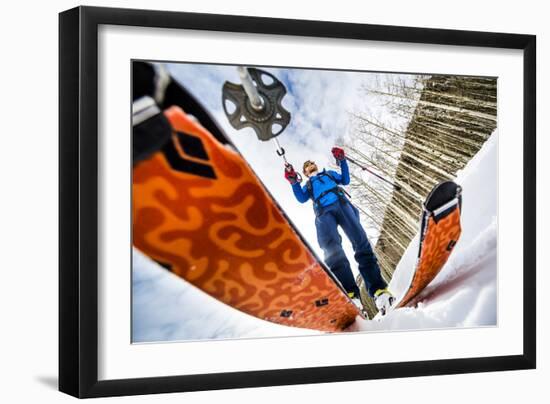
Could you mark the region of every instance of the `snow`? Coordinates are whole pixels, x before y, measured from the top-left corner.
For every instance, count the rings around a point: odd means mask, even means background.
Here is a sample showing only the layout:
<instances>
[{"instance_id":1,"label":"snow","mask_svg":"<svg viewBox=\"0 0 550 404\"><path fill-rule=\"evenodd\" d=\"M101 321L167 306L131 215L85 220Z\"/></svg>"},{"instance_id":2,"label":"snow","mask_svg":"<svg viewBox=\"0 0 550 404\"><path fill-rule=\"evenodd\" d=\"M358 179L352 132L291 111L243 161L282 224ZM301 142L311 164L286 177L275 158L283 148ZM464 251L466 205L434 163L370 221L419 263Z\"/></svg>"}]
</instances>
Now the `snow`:
<instances>
[{"instance_id":1,"label":"snow","mask_svg":"<svg viewBox=\"0 0 550 404\"><path fill-rule=\"evenodd\" d=\"M457 176L456 181L463 187L462 236L442 271L421 294L417 307L394 310L383 317L378 316L372 321L358 319L347 331L372 331L428 329L463 327L495 326L497 322L496 308L497 304L497 171L498 133L495 131L479 152ZM218 301L162 268L134 248L133 259L132 285L133 289L132 342L146 342L269 337L320 334L316 331L282 326L255 318L232 308ZM399 263L389 287L398 299L403 296L412 276L418 248L418 235L410 244Z\"/></svg>"}]
</instances>

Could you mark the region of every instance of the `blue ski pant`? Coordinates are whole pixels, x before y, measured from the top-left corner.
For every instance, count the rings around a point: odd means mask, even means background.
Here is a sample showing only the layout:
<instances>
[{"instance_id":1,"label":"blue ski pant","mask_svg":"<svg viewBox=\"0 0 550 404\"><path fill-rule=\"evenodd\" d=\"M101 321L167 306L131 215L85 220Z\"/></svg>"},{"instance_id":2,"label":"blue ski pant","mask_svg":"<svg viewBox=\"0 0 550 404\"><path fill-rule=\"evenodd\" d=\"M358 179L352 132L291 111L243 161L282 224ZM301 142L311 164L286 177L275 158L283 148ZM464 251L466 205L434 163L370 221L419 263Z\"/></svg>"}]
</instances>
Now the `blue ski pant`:
<instances>
[{"instance_id":1,"label":"blue ski pant","mask_svg":"<svg viewBox=\"0 0 550 404\"><path fill-rule=\"evenodd\" d=\"M359 294L359 290L354 278L349 262L342 247L342 239L338 231L338 226L342 229L351 242L354 250L354 257L358 264L359 271L364 281L369 295L373 296L378 289L384 289L387 285L381 276L379 265L369 242L365 231L361 225L358 209L346 199L342 198L328 206L321 208L317 213L315 221L318 241L324 253L325 262L347 292L354 292Z\"/></svg>"}]
</instances>

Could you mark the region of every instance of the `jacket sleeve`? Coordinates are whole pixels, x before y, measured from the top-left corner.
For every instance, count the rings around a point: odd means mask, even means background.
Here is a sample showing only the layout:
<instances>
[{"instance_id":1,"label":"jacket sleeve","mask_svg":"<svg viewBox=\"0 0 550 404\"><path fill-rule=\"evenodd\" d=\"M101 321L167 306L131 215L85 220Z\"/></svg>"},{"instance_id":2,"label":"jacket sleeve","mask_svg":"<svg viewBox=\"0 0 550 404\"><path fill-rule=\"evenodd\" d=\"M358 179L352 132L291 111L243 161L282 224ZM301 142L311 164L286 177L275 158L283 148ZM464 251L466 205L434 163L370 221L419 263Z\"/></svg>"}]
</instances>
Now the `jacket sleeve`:
<instances>
[{"instance_id":1,"label":"jacket sleeve","mask_svg":"<svg viewBox=\"0 0 550 404\"><path fill-rule=\"evenodd\" d=\"M348 164L346 160L342 160L340 163L341 173L331 170L329 172L331 176L338 184L347 185L350 183L350 177Z\"/></svg>"},{"instance_id":2,"label":"jacket sleeve","mask_svg":"<svg viewBox=\"0 0 550 404\"><path fill-rule=\"evenodd\" d=\"M292 185L292 189L295 196L297 200L301 203L305 203L309 198L309 194L307 191L307 187L303 187L297 182Z\"/></svg>"},{"instance_id":3,"label":"jacket sleeve","mask_svg":"<svg viewBox=\"0 0 550 404\"><path fill-rule=\"evenodd\" d=\"M344 185L348 185L350 182L349 166L348 165L347 160L343 159L340 163L341 173L341 184Z\"/></svg>"}]
</instances>

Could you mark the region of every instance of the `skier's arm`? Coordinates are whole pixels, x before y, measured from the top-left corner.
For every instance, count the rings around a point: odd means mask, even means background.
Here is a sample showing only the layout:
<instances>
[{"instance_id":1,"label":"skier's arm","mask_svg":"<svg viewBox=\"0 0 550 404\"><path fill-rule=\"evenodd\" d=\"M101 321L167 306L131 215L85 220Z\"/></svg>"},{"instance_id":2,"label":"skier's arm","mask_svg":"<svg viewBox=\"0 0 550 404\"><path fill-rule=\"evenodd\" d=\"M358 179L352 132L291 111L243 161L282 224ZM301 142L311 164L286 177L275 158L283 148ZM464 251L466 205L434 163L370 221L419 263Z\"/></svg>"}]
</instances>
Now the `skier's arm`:
<instances>
[{"instance_id":1,"label":"skier's arm","mask_svg":"<svg viewBox=\"0 0 550 404\"><path fill-rule=\"evenodd\" d=\"M301 203L305 203L309 198L309 192L308 194L306 187L302 188L300 184L301 183L295 182L297 183L292 184L292 189L295 196L297 200Z\"/></svg>"},{"instance_id":2,"label":"skier's arm","mask_svg":"<svg viewBox=\"0 0 550 404\"><path fill-rule=\"evenodd\" d=\"M328 172L332 178L333 178L336 183L344 185L348 185L350 183L350 179L349 168L347 164L346 160L342 160L341 162L340 160L341 173L332 170L328 171Z\"/></svg>"},{"instance_id":3,"label":"skier's arm","mask_svg":"<svg viewBox=\"0 0 550 404\"><path fill-rule=\"evenodd\" d=\"M351 182L350 181L349 167L346 159L340 161L341 175L341 184L343 185L347 185Z\"/></svg>"}]
</instances>

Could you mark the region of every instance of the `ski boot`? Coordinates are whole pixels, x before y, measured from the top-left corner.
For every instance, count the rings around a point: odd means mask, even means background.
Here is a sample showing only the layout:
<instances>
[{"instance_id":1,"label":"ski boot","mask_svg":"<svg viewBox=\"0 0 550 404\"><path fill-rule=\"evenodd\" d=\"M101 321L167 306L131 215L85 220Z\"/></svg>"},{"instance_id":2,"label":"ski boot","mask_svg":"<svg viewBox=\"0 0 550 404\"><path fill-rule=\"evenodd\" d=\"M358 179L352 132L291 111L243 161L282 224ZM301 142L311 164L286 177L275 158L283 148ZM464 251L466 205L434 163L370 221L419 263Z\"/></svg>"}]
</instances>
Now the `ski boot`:
<instances>
[{"instance_id":1,"label":"ski boot","mask_svg":"<svg viewBox=\"0 0 550 404\"><path fill-rule=\"evenodd\" d=\"M383 317L385 315L395 302L395 297L386 289L379 289L375 292L374 297L375 305Z\"/></svg>"},{"instance_id":2,"label":"ski boot","mask_svg":"<svg viewBox=\"0 0 550 404\"><path fill-rule=\"evenodd\" d=\"M356 307L360 309L364 317L368 318L368 313L364 306L363 305L359 293L352 292L348 292L347 294L348 296L355 305Z\"/></svg>"}]
</instances>

